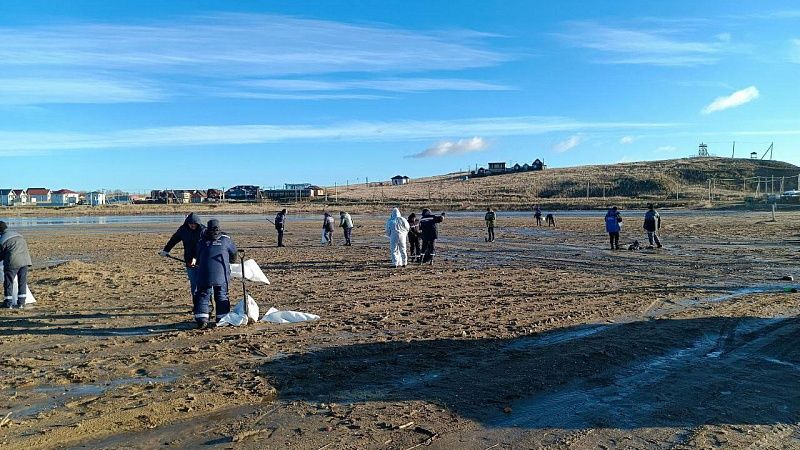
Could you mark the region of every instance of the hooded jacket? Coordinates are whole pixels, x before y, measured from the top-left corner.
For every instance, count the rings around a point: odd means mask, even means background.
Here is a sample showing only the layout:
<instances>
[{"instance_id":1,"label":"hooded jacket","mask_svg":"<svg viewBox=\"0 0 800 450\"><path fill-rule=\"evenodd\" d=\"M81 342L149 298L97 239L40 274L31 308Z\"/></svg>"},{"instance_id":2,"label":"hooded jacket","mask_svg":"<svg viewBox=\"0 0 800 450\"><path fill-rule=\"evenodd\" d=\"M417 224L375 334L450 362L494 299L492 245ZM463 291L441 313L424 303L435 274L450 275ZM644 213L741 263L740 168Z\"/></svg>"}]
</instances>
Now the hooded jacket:
<instances>
[{"instance_id":1,"label":"hooded jacket","mask_svg":"<svg viewBox=\"0 0 800 450\"><path fill-rule=\"evenodd\" d=\"M341 215L340 216L340 222L339 226L346 229L352 229L353 227L353 222L351 217L349 213L345 213Z\"/></svg>"},{"instance_id":2,"label":"hooded jacket","mask_svg":"<svg viewBox=\"0 0 800 450\"><path fill-rule=\"evenodd\" d=\"M231 278L230 265L230 261L236 259L237 249L231 238L217 228L215 229L208 229L204 232L201 240L196 244L197 264L197 283L199 287L220 286L226 286Z\"/></svg>"},{"instance_id":3,"label":"hooded jacket","mask_svg":"<svg viewBox=\"0 0 800 450\"><path fill-rule=\"evenodd\" d=\"M612 209L609 209L605 217L605 221L606 231L609 233L616 233L620 232L621 228L622 218L620 213Z\"/></svg>"},{"instance_id":4,"label":"hooded jacket","mask_svg":"<svg viewBox=\"0 0 800 450\"><path fill-rule=\"evenodd\" d=\"M170 252L176 246L178 242L182 242L184 255L184 260L187 265L191 264L192 259L196 258L197 245L206 228L201 222L200 218L196 213L191 213L186 218L183 225L175 232L165 246L163 251ZM189 229L189 224L197 224L197 228L194 230Z\"/></svg>"},{"instance_id":5,"label":"hooded jacket","mask_svg":"<svg viewBox=\"0 0 800 450\"><path fill-rule=\"evenodd\" d=\"M488 228L494 228L495 226L496 217L496 213L493 211L488 211L485 215L485 220Z\"/></svg>"},{"instance_id":6,"label":"hooded jacket","mask_svg":"<svg viewBox=\"0 0 800 450\"><path fill-rule=\"evenodd\" d=\"M32 264L26 241L18 232L7 230L0 235L0 258L2 258L4 268L11 269L17 269L26 266L31 266Z\"/></svg>"},{"instance_id":7,"label":"hooded jacket","mask_svg":"<svg viewBox=\"0 0 800 450\"><path fill-rule=\"evenodd\" d=\"M419 219L417 219L416 215L412 213L408 218L407 221L409 224L409 235L413 238L418 239L420 236L420 228Z\"/></svg>"},{"instance_id":8,"label":"hooded jacket","mask_svg":"<svg viewBox=\"0 0 800 450\"><path fill-rule=\"evenodd\" d=\"M438 238L438 228L437 224L443 222L443 217L441 216L433 215L428 209L422 211L422 217L420 220L420 227L423 240L432 241Z\"/></svg>"},{"instance_id":9,"label":"hooded jacket","mask_svg":"<svg viewBox=\"0 0 800 450\"><path fill-rule=\"evenodd\" d=\"M394 235L407 235L410 229L409 223L401 214L398 208L394 208L391 213L390 217L387 221L385 227L386 235L390 237Z\"/></svg>"},{"instance_id":10,"label":"hooded jacket","mask_svg":"<svg viewBox=\"0 0 800 450\"><path fill-rule=\"evenodd\" d=\"M286 214L281 211L276 216L274 221L274 225L277 231L284 231L285 227L285 220Z\"/></svg>"},{"instance_id":11,"label":"hooded jacket","mask_svg":"<svg viewBox=\"0 0 800 450\"><path fill-rule=\"evenodd\" d=\"M332 216L328 213L327 212L324 214L323 223L323 229L327 232L331 232L331 234L334 230L334 220Z\"/></svg>"}]
</instances>

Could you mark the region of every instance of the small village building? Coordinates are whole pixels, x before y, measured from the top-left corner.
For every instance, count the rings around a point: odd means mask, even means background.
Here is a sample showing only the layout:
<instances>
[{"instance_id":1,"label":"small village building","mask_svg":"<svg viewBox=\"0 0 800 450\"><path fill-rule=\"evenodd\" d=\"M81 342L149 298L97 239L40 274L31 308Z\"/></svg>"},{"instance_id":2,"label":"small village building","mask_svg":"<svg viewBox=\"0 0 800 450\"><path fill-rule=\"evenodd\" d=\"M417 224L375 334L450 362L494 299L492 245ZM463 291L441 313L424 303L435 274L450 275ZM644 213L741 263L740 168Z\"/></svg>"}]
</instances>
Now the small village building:
<instances>
[{"instance_id":1,"label":"small village building","mask_svg":"<svg viewBox=\"0 0 800 450\"><path fill-rule=\"evenodd\" d=\"M206 197L207 201L212 201L216 202L220 201L224 199L224 193L221 189L217 189L211 188L206 190Z\"/></svg>"},{"instance_id":2,"label":"small village building","mask_svg":"<svg viewBox=\"0 0 800 450\"><path fill-rule=\"evenodd\" d=\"M506 171L506 163L504 162L492 162L488 164L489 168L488 167L488 172L492 174L496 174L505 173Z\"/></svg>"},{"instance_id":3,"label":"small village building","mask_svg":"<svg viewBox=\"0 0 800 450\"><path fill-rule=\"evenodd\" d=\"M307 189L309 192L309 197L324 197L325 195L325 189L319 186L314 185L310 185Z\"/></svg>"},{"instance_id":4,"label":"small village building","mask_svg":"<svg viewBox=\"0 0 800 450\"><path fill-rule=\"evenodd\" d=\"M15 202L14 201L16 197L13 189L0 189L0 206L13 206Z\"/></svg>"},{"instance_id":5,"label":"small village building","mask_svg":"<svg viewBox=\"0 0 800 450\"><path fill-rule=\"evenodd\" d=\"M13 189L14 197L14 204L17 205L23 205L28 203L29 199L28 195L26 191L21 189L15 189L14 191Z\"/></svg>"},{"instance_id":6,"label":"small village building","mask_svg":"<svg viewBox=\"0 0 800 450\"><path fill-rule=\"evenodd\" d=\"M511 170L515 172L518 172L522 170L522 166L518 163L516 163L512 168Z\"/></svg>"},{"instance_id":7,"label":"small village building","mask_svg":"<svg viewBox=\"0 0 800 450\"><path fill-rule=\"evenodd\" d=\"M203 191L199 190L195 190L191 195L190 200L190 202L194 204L198 203L202 203L206 201L207 195Z\"/></svg>"},{"instance_id":8,"label":"small village building","mask_svg":"<svg viewBox=\"0 0 800 450\"><path fill-rule=\"evenodd\" d=\"M229 200L240 200L238 201L255 200L260 197L260 190L259 186L251 185L237 185L225 191L225 198Z\"/></svg>"},{"instance_id":9,"label":"small village building","mask_svg":"<svg viewBox=\"0 0 800 450\"><path fill-rule=\"evenodd\" d=\"M85 201L91 206L101 206L106 204L106 194L98 191L93 191L85 194Z\"/></svg>"},{"instance_id":10,"label":"small village building","mask_svg":"<svg viewBox=\"0 0 800 450\"><path fill-rule=\"evenodd\" d=\"M392 185L404 185L409 183L410 179L408 176L405 176L397 175L391 178Z\"/></svg>"},{"instance_id":11,"label":"small village building","mask_svg":"<svg viewBox=\"0 0 800 450\"><path fill-rule=\"evenodd\" d=\"M542 170L546 167L543 162L539 159L538 158L533 161L533 162L530 169L535 171Z\"/></svg>"},{"instance_id":12,"label":"small village building","mask_svg":"<svg viewBox=\"0 0 800 450\"><path fill-rule=\"evenodd\" d=\"M312 185L309 183L288 183L284 184L284 189L287 190L304 190L310 188Z\"/></svg>"},{"instance_id":13,"label":"small village building","mask_svg":"<svg viewBox=\"0 0 800 450\"><path fill-rule=\"evenodd\" d=\"M52 192L51 197L51 202L53 205L66 206L73 206L79 204L80 193L67 189L60 189Z\"/></svg>"},{"instance_id":14,"label":"small village building","mask_svg":"<svg viewBox=\"0 0 800 450\"><path fill-rule=\"evenodd\" d=\"M47 188L28 188L26 191L28 196L28 200L30 203L43 204L50 204L52 200L51 197L51 190Z\"/></svg>"}]
</instances>

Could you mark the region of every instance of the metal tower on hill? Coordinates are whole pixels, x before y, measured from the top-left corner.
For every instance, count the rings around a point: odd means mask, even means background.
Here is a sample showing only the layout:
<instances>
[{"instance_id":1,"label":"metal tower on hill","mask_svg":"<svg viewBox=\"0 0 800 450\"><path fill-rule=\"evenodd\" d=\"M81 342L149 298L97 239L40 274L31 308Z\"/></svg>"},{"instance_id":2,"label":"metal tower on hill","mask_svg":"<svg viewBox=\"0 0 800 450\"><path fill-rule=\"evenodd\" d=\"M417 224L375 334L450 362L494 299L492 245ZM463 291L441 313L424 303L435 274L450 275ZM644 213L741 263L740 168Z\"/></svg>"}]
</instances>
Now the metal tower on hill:
<instances>
[{"instance_id":1,"label":"metal tower on hill","mask_svg":"<svg viewBox=\"0 0 800 450\"><path fill-rule=\"evenodd\" d=\"M701 142L698 149L698 156L701 157L709 157L707 145Z\"/></svg>"}]
</instances>

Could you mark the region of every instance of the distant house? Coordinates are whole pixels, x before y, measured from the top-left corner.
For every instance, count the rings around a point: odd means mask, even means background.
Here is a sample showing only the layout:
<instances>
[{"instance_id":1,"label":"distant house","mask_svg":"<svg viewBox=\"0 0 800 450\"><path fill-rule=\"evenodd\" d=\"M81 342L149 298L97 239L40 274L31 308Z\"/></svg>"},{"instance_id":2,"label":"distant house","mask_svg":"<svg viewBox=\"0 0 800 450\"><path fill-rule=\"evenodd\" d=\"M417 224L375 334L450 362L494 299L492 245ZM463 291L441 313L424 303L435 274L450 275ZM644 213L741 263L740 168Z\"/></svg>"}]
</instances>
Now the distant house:
<instances>
[{"instance_id":1,"label":"distant house","mask_svg":"<svg viewBox=\"0 0 800 450\"><path fill-rule=\"evenodd\" d=\"M409 183L410 177L406 176L397 175L391 178L392 185L404 185Z\"/></svg>"},{"instance_id":2,"label":"distant house","mask_svg":"<svg viewBox=\"0 0 800 450\"><path fill-rule=\"evenodd\" d=\"M527 171L531 170L531 165L527 163L526 163L522 165L522 171L528 172Z\"/></svg>"},{"instance_id":3,"label":"distant house","mask_svg":"<svg viewBox=\"0 0 800 450\"><path fill-rule=\"evenodd\" d=\"M13 189L0 189L0 206L13 206L15 202L14 201L16 197Z\"/></svg>"},{"instance_id":4,"label":"distant house","mask_svg":"<svg viewBox=\"0 0 800 450\"><path fill-rule=\"evenodd\" d=\"M78 204L80 195L79 193L68 189L60 189L52 192L51 197L51 202L53 205L68 206L73 206Z\"/></svg>"},{"instance_id":5,"label":"distant house","mask_svg":"<svg viewBox=\"0 0 800 450\"><path fill-rule=\"evenodd\" d=\"M14 203L15 205L20 204L27 204L29 199L28 195L25 190L19 189L15 189L14 191L13 189L14 197Z\"/></svg>"},{"instance_id":6,"label":"distant house","mask_svg":"<svg viewBox=\"0 0 800 450\"><path fill-rule=\"evenodd\" d=\"M85 202L92 206L100 206L106 204L106 194L98 191L95 191L85 194Z\"/></svg>"},{"instance_id":7,"label":"distant house","mask_svg":"<svg viewBox=\"0 0 800 450\"><path fill-rule=\"evenodd\" d=\"M487 169L483 168L485 167L481 167L476 171L476 175L481 176L486 176L488 173Z\"/></svg>"},{"instance_id":8,"label":"distant house","mask_svg":"<svg viewBox=\"0 0 800 450\"><path fill-rule=\"evenodd\" d=\"M325 194L325 189L319 186L314 185L310 185L307 189L308 189L310 198L311 197L323 197Z\"/></svg>"},{"instance_id":9,"label":"distant house","mask_svg":"<svg viewBox=\"0 0 800 450\"><path fill-rule=\"evenodd\" d=\"M530 170L532 170L537 171L542 170L546 167L543 162L540 159L536 158L538 159L534 160L531 166Z\"/></svg>"},{"instance_id":10,"label":"distant house","mask_svg":"<svg viewBox=\"0 0 800 450\"><path fill-rule=\"evenodd\" d=\"M488 167L488 172L492 174L498 174L505 173L506 171L506 163L504 162L492 162L488 164L489 168Z\"/></svg>"},{"instance_id":11,"label":"distant house","mask_svg":"<svg viewBox=\"0 0 800 450\"><path fill-rule=\"evenodd\" d=\"M517 172L521 171L522 170L522 166L518 163L516 163L511 169L512 171Z\"/></svg>"},{"instance_id":12,"label":"distant house","mask_svg":"<svg viewBox=\"0 0 800 450\"><path fill-rule=\"evenodd\" d=\"M43 204L47 204L51 203L51 193L50 189L46 188L29 188L26 190L28 197L28 201L31 203Z\"/></svg>"},{"instance_id":13,"label":"distant house","mask_svg":"<svg viewBox=\"0 0 800 450\"><path fill-rule=\"evenodd\" d=\"M238 200L242 201L251 200L256 200L259 196L260 190L259 186L251 185L238 185L225 190L225 198L231 200Z\"/></svg>"},{"instance_id":14,"label":"distant house","mask_svg":"<svg viewBox=\"0 0 800 450\"><path fill-rule=\"evenodd\" d=\"M212 189L207 189L206 194L207 201L215 201L215 202L223 200L224 196L224 192L222 190L218 189L210 188Z\"/></svg>"},{"instance_id":15,"label":"distant house","mask_svg":"<svg viewBox=\"0 0 800 450\"><path fill-rule=\"evenodd\" d=\"M207 197L206 193L200 190L196 190L191 194L190 198L190 202L194 204L195 203L202 203L206 201Z\"/></svg>"},{"instance_id":16,"label":"distant house","mask_svg":"<svg viewBox=\"0 0 800 450\"><path fill-rule=\"evenodd\" d=\"M288 183L284 184L284 189L287 190L302 190L307 189L312 186L310 183Z\"/></svg>"}]
</instances>

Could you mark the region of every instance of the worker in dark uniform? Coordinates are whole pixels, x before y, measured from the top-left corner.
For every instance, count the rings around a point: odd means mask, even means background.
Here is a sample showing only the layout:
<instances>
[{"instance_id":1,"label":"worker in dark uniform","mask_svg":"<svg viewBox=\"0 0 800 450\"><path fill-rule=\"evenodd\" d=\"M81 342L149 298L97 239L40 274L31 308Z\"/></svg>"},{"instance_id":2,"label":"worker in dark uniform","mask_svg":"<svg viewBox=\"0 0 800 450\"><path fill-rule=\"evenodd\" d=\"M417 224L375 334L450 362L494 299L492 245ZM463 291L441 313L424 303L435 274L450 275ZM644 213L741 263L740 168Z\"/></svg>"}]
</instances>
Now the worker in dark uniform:
<instances>
[{"instance_id":1,"label":"worker in dark uniform","mask_svg":"<svg viewBox=\"0 0 800 450\"><path fill-rule=\"evenodd\" d=\"M207 328L210 319L209 310L209 302L213 294L215 305L217 321L230 312L230 302L228 296L228 288L231 277L230 266L231 259L235 260L237 249L231 238L221 231L218 220L210 220L206 229L200 241L197 245L197 257L193 262L197 270L197 291L194 297L194 316L199 329Z\"/></svg>"},{"instance_id":2,"label":"worker in dark uniform","mask_svg":"<svg viewBox=\"0 0 800 450\"><path fill-rule=\"evenodd\" d=\"M20 234L12 230L8 230L7 224L0 220L0 259L3 263L4 289L4 300L2 307L7 308L11 308L15 306L20 309L25 308L25 304L27 300L27 277L29 268L32 264L26 241ZM16 300L13 296L13 285L15 277L17 279L18 291Z\"/></svg>"}]
</instances>

